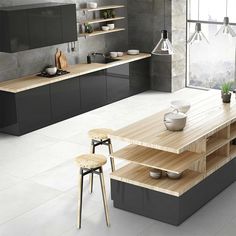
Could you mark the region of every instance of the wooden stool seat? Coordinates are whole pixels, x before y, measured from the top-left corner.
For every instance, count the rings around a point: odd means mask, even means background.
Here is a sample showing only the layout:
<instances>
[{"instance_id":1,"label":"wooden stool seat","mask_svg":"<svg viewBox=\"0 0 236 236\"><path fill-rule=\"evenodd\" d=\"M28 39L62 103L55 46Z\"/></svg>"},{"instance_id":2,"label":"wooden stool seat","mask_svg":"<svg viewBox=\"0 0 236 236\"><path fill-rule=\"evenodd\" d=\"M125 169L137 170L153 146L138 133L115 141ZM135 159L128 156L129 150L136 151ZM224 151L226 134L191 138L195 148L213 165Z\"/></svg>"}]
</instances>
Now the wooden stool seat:
<instances>
[{"instance_id":1,"label":"wooden stool seat","mask_svg":"<svg viewBox=\"0 0 236 236\"><path fill-rule=\"evenodd\" d=\"M102 166L106 164L107 160L105 156L101 155L93 154L85 154L80 156L79 155L76 159L76 162L79 167L82 168L95 169Z\"/></svg>"},{"instance_id":2,"label":"wooden stool seat","mask_svg":"<svg viewBox=\"0 0 236 236\"><path fill-rule=\"evenodd\" d=\"M88 134L90 139L99 140L103 140L108 139L108 135L112 133L113 131L112 129L102 128L98 129L94 129L89 131Z\"/></svg>"}]
</instances>

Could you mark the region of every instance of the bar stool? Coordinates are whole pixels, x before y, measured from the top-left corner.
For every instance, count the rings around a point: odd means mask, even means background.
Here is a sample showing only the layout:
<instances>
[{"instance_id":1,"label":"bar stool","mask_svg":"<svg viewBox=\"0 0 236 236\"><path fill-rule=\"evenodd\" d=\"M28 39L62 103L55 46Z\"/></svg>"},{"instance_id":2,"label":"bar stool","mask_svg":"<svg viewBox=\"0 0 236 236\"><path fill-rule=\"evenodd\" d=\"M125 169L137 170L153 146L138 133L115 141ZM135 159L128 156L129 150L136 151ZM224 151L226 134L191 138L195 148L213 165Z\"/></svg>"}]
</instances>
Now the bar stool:
<instances>
[{"instance_id":1,"label":"bar stool","mask_svg":"<svg viewBox=\"0 0 236 236\"><path fill-rule=\"evenodd\" d=\"M111 141L111 139L107 136L113 132L113 130L111 129L101 128L99 129L93 129L88 132L88 135L91 140L91 153L94 154L95 154L95 150L97 146L101 145L105 145L108 146L109 153L110 155L113 153L113 149ZM115 171L115 167L114 158L110 157L110 160L112 172ZM93 174L91 174L90 179L90 191L92 194L93 188Z\"/></svg>"},{"instance_id":2,"label":"bar stool","mask_svg":"<svg viewBox=\"0 0 236 236\"><path fill-rule=\"evenodd\" d=\"M79 167L80 167L79 180L79 185L78 206L78 217L77 226L80 230L81 226L82 206L83 186L83 177L88 174L93 173L93 174L97 174L100 176L100 180L103 199L104 209L105 211L106 223L109 228L110 224L110 221L109 216L107 199L106 195L105 184L102 166L106 164L107 160L105 156L101 155L91 154L86 154L79 156L76 158L76 162Z\"/></svg>"}]
</instances>

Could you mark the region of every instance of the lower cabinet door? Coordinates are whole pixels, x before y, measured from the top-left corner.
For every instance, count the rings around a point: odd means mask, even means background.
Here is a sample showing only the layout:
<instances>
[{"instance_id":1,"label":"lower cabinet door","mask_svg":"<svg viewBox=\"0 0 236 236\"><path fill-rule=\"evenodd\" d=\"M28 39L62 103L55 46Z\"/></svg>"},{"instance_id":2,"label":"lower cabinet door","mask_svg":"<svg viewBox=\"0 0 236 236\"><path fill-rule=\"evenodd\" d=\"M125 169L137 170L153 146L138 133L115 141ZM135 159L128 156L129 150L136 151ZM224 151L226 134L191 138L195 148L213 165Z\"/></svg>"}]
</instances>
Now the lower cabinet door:
<instances>
[{"instance_id":1,"label":"lower cabinet door","mask_svg":"<svg viewBox=\"0 0 236 236\"><path fill-rule=\"evenodd\" d=\"M97 72L88 74L80 77L80 83L81 103L81 108L82 112L90 111L91 110L103 106L107 104L107 96L106 83L105 70Z\"/></svg>"},{"instance_id":2,"label":"lower cabinet door","mask_svg":"<svg viewBox=\"0 0 236 236\"><path fill-rule=\"evenodd\" d=\"M130 87L129 68L129 62L128 64L120 65L121 66L112 67L106 70L107 85L107 89L108 101L110 103L117 101L130 96Z\"/></svg>"},{"instance_id":3,"label":"lower cabinet door","mask_svg":"<svg viewBox=\"0 0 236 236\"><path fill-rule=\"evenodd\" d=\"M44 86L42 87L36 88L22 92L16 94L16 106L17 116L19 128L19 135L21 135L48 125L51 123L51 115L50 94L50 90L49 86Z\"/></svg>"},{"instance_id":4,"label":"lower cabinet door","mask_svg":"<svg viewBox=\"0 0 236 236\"><path fill-rule=\"evenodd\" d=\"M76 78L72 78L67 80L55 83L50 85L51 95L52 116L52 120L53 122L57 122L71 117L80 114L80 96L79 79L77 76Z\"/></svg>"}]
</instances>

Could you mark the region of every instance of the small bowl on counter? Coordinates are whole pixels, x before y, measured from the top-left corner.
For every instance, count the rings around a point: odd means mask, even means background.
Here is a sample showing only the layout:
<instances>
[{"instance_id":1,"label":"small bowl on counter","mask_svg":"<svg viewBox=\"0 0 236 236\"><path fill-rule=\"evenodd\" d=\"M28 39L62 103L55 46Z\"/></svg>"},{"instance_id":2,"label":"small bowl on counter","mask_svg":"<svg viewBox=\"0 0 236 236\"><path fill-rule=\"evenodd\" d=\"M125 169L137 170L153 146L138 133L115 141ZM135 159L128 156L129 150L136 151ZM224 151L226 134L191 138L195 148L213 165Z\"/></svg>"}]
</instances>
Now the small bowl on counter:
<instances>
[{"instance_id":1,"label":"small bowl on counter","mask_svg":"<svg viewBox=\"0 0 236 236\"><path fill-rule=\"evenodd\" d=\"M158 169L151 169L149 172L150 177L154 179L158 179L161 178L162 174L162 171Z\"/></svg>"},{"instance_id":2,"label":"small bowl on counter","mask_svg":"<svg viewBox=\"0 0 236 236\"><path fill-rule=\"evenodd\" d=\"M191 106L192 105L188 102L184 100L173 100L175 101L171 101L171 106L172 108L177 110L182 113L187 113L189 110Z\"/></svg>"},{"instance_id":3,"label":"small bowl on counter","mask_svg":"<svg viewBox=\"0 0 236 236\"><path fill-rule=\"evenodd\" d=\"M109 31L110 28L107 26L102 26L102 30L105 31Z\"/></svg>"},{"instance_id":4,"label":"small bowl on counter","mask_svg":"<svg viewBox=\"0 0 236 236\"><path fill-rule=\"evenodd\" d=\"M116 52L110 52L110 57L112 58L116 58L118 55L118 53Z\"/></svg>"},{"instance_id":5,"label":"small bowl on counter","mask_svg":"<svg viewBox=\"0 0 236 236\"><path fill-rule=\"evenodd\" d=\"M57 67L51 66L49 66L45 68L45 72L49 75L55 75L57 72Z\"/></svg>"},{"instance_id":6,"label":"small bowl on counter","mask_svg":"<svg viewBox=\"0 0 236 236\"><path fill-rule=\"evenodd\" d=\"M128 50L127 53L129 55L139 55L140 53L140 51L135 49L130 49L132 50Z\"/></svg>"},{"instance_id":7,"label":"small bowl on counter","mask_svg":"<svg viewBox=\"0 0 236 236\"><path fill-rule=\"evenodd\" d=\"M181 173L167 172L167 174L168 178L173 179L180 179L182 175L182 173Z\"/></svg>"},{"instance_id":8,"label":"small bowl on counter","mask_svg":"<svg viewBox=\"0 0 236 236\"><path fill-rule=\"evenodd\" d=\"M121 57L125 54L122 52L117 52L117 56L120 57Z\"/></svg>"},{"instance_id":9,"label":"small bowl on counter","mask_svg":"<svg viewBox=\"0 0 236 236\"><path fill-rule=\"evenodd\" d=\"M88 2L87 4L87 8L92 9L96 9L98 5L97 2Z\"/></svg>"}]
</instances>

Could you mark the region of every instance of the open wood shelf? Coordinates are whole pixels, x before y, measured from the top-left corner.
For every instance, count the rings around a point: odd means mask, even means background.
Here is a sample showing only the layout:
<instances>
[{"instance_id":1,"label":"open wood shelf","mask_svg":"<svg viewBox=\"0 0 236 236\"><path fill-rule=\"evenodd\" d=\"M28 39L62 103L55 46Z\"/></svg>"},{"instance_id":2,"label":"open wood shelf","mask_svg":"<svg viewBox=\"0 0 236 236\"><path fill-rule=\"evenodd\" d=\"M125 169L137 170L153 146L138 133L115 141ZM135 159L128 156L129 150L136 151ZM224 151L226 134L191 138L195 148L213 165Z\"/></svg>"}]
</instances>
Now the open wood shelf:
<instances>
[{"instance_id":1,"label":"open wood shelf","mask_svg":"<svg viewBox=\"0 0 236 236\"><path fill-rule=\"evenodd\" d=\"M213 137L209 137L207 142L206 151L206 155L209 155L214 152L218 149L220 148L229 142L229 140L225 138L221 138L212 136Z\"/></svg>"},{"instance_id":2,"label":"open wood shelf","mask_svg":"<svg viewBox=\"0 0 236 236\"><path fill-rule=\"evenodd\" d=\"M109 22L113 21L122 20L126 18L124 17L116 17L114 18L100 19L87 20L83 22L80 23L83 24L94 24L98 23Z\"/></svg>"},{"instance_id":3,"label":"open wood shelf","mask_svg":"<svg viewBox=\"0 0 236 236\"><path fill-rule=\"evenodd\" d=\"M206 175L208 176L220 168L228 162L229 162L230 159L231 158L226 155L215 153L210 154L212 155L207 156L206 161Z\"/></svg>"},{"instance_id":4,"label":"open wood shelf","mask_svg":"<svg viewBox=\"0 0 236 236\"><path fill-rule=\"evenodd\" d=\"M111 156L114 158L125 160L133 163L138 164L145 166L172 172L176 173L180 173L187 169L194 163L198 161L202 158L202 155L200 154L195 153L187 151L183 153L178 155L179 154L170 153L158 150L136 145L130 145L118 151L113 153Z\"/></svg>"},{"instance_id":5,"label":"open wood shelf","mask_svg":"<svg viewBox=\"0 0 236 236\"><path fill-rule=\"evenodd\" d=\"M229 153L230 159L234 159L236 156L236 145L230 145L230 155Z\"/></svg>"},{"instance_id":6,"label":"open wood shelf","mask_svg":"<svg viewBox=\"0 0 236 236\"><path fill-rule=\"evenodd\" d=\"M103 6L95 8L94 9L90 8L89 8L80 9L78 10L91 12L96 11L105 10L114 9L123 8L126 6L122 5L106 5L108 6Z\"/></svg>"},{"instance_id":7,"label":"open wood shelf","mask_svg":"<svg viewBox=\"0 0 236 236\"><path fill-rule=\"evenodd\" d=\"M133 164L128 164L122 168L112 173L111 174L111 179L131 184L138 186L156 191L161 192L172 195L178 197L203 180L204 175L196 171L186 170L180 179L176 180L171 179L167 177L163 177L160 179L154 179L149 176L149 172L150 168L144 166Z\"/></svg>"},{"instance_id":8,"label":"open wood shelf","mask_svg":"<svg viewBox=\"0 0 236 236\"><path fill-rule=\"evenodd\" d=\"M230 126L230 139L232 140L236 138L236 123L232 123Z\"/></svg>"},{"instance_id":9,"label":"open wood shelf","mask_svg":"<svg viewBox=\"0 0 236 236\"><path fill-rule=\"evenodd\" d=\"M122 31L126 30L124 29L126 28L117 28L113 30L104 31L100 30L97 30L91 33L82 33L78 36L81 37L91 37L95 36L100 35L111 33Z\"/></svg>"}]
</instances>

